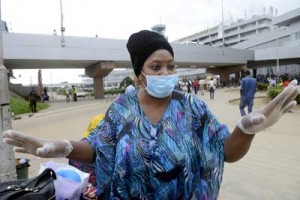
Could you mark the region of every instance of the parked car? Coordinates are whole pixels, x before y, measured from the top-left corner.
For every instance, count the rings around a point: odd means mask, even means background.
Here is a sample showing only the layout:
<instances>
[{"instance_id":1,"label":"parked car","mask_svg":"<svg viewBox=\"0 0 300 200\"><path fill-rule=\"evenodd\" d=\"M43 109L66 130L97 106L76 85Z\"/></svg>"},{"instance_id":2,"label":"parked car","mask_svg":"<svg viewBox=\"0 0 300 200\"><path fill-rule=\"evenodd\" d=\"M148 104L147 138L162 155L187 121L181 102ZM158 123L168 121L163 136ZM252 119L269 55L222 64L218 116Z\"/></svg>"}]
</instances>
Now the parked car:
<instances>
[{"instance_id":1,"label":"parked car","mask_svg":"<svg viewBox=\"0 0 300 200\"><path fill-rule=\"evenodd\" d=\"M77 93L77 97L86 97L87 95L88 94L84 91L78 91Z\"/></svg>"}]
</instances>

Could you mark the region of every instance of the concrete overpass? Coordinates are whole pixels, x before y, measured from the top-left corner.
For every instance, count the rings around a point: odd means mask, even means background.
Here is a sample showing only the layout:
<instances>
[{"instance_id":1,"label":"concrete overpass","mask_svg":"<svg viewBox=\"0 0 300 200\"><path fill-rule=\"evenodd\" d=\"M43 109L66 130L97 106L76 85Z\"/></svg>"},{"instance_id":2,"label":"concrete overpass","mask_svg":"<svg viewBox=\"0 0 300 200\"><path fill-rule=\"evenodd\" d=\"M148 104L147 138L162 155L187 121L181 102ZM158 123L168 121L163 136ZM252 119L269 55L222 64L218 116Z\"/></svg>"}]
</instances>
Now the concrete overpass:
<instances>
[{"instance_id":1,"label":"concrete overpass","mask_svg":"<svg viewBox=\"0 0 300 200\"><path fill-rule=\"evenodd\" d=\"M95 98L104 98L103 85L103 77L107 76L114 68L127 68L131 67L130 57L126 48L126 40L109 39L86 37L65 37L65 47L61 46L61 36L33 34L27 34L3 32L3 51L4 65L9 69L35 69L68 68L85 68L86 75L94 79ZM239 78L239 73L244 67L255 69L260 67L275 66L278 58L280 65L300 63L300 40L286 41L286 46L278 46L265 49L248 50L228 48L222 48L196 45L192 44L171 44L174 50L175 56L175 63L180 68L186 67L205 68L208 73L219 74L222 81L228 81L229 74L236 73ZM254 40L245 42L234 48L250 48L260 43L265 37L261 39L258 37ZM285 30L275 34L268 34L268 41L275 41L279 38L283 38L290 33Z\"/></svg>"},{"instance_id":2,"label":"concrete overpass","mask_svg":"<svg viewBox=\"0 0 300 200\"><path fill-rule=\"evenodd\" d=\"M126 48L126 40L109 39L85 37L75 37L69 36L65 37L65 46L61 47L61 37L52 35L29 34L13 33L3 32L3 54L4 64L7 69L37 69L72 68L85 68L85 74L94 79L95 98L104 98L103 83L103 77L107 76L114 68L126 68L131 67L130 57ZM175 44L171 44L174 50L175 56L175 64L179 67L186 67L207 68L213 70L215 74L220 74L221 78L226 78L225 74L229 74L239 71L244 68L249 60L255 60L255 56L254 51L250 50L235 49L229 48L219 48L197 45Z\"/></svg>"}]
</instances>

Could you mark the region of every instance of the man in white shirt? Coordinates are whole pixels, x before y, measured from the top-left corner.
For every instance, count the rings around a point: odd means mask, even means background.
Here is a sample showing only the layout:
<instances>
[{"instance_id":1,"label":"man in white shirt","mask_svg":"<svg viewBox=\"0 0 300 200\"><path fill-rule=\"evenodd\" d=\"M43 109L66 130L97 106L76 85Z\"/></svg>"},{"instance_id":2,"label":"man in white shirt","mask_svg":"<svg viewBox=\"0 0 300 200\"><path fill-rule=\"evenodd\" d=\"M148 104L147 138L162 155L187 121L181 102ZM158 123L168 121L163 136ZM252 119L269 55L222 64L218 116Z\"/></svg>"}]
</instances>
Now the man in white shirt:
<instances>
[{"instance_id":1,"label":"man in white shirt","mask_svg":"<svg viewBox=\"0 0 300 200\"><path fill-rule=\"evenodd\" d=\"M134 91L136 88L131 84L129 84L126 88L125 93L128 93Z\"/></svg>"},{"instance_id":2,"label":"man in white shirt","mask_svg":"<svg viewBox=\"0 0 300 200\"><path fill-rule=\"evenodd\" d=\"M214 99L214 92L216 87L215 86L215 82L212 77L211 80L209 82L209 87L210 95L210 99Z\"/></svg>"}]
</instances>

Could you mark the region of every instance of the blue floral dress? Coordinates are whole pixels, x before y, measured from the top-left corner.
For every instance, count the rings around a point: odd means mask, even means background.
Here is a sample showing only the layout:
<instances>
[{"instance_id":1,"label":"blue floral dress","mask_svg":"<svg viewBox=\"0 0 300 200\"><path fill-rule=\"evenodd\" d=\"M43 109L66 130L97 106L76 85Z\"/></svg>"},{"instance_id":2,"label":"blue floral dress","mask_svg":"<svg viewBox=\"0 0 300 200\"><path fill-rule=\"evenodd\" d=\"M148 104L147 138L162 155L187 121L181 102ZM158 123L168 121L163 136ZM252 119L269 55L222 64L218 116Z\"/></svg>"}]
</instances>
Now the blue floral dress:
<instances>
[{"instance_id":1,"label":"blue floral dress","mask_svg":"<svg viewBox=\"0 0 300 200\"><path fill-rule=\"evenodd\" d=\"M137 91L120 95L112 104L106 113L105 117L93 131L88 138L94 150L97 191L98 196L105 199L217 199L222 178L224 163L224 142L229 133L228 128L217 121L216 117L210 112L206 104L195 96L179 92L174 90L169 104L160 121L153 125L144 113L138 102Z\"/></svg>"}]
</instances>

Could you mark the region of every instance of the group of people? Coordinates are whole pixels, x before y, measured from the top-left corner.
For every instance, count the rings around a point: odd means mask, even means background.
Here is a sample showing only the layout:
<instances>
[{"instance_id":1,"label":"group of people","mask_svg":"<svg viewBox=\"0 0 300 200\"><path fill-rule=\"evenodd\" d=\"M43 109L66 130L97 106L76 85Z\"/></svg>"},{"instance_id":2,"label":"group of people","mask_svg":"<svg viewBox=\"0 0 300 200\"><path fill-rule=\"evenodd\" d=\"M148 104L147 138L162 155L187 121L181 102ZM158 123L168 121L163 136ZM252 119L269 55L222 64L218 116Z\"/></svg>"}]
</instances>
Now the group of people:
<instances>
[{"instance_id":1,"label":"group of people","mask_svg":"<svg viewBox=\"0 0 300 200\"><path fill-rule=\"evenodd\" d=\"M71 96L73 101L76 102L77 100L77 94L78 90L77 86L73 85L72 84L71 89L69 86L65 86L65 87L64 91L66 96L66 101L69 102L70 102L70 96Z\"/></svg>"},{"instance_id":2,"label":"group of people","mask_svg":"<svg viewBox=\"0 0 300 200\"><path fill-rule=\"evenodd\" d=\"M181 82L181 84L179 81L175 88L177 90L182 91L186 93L191 93L193 90L195 95L197 95L200 89L201 95L204 95L205 88L206 89L210 92L210 99L214 99L214 96L216 88L216 79L212 78L210 78L208 82L204 79L199 79L201 80L195 79L192 81L188 79L184 78Z\"/></svg>"},{"instance_id":3,"label":"group of people","mask_svg":"<svg viewBox=\"0 0 300 200\"><path fill-rule=\"evenodd\" d=\"M49 97L47 88L45 87L44 87L42 95L40 97L37 91L33 86L30 91L28 96L30 109L32 113L36 113L37 111L37 101L40 99L41 102L44 102L49 101ZM76 102L77 100L77 93L78 91L77 86L74 85L73 84L71 88L67 86L66 86L64 90L66 97L66 101L69 102L70 102L70 96L72 96L73 101Z\"/></svg>"},{"instance_id":4,"label":"group of people","mask_svg":"<svg viewBox=\"0 0 300 200\"><path fill-rule=\"evenodd\" d=\"M16 151L46 158L66 158L86 163L94 163L96 178L97 196L101 199L217 199L224 169L224 162L236 162L246 155L256 134L277 122L284 113L296 105L294 99L298 94L298 89L292 85L287 86L280 95L262 108L243 115L232 131L213 114L207 104L195 95L174 90L178 82L178 77L174 63L175 56L171 45L161 34L151 31L143 30L131 35L128 40L127 45L135 75L143 87L120 95L112 102L105 115L96 128L92 130L85 141L55 140L47 140L38 138L13 130L8 130L3 133L3 139L5 143L16 146ZM254 85L254 81L249 77L241 81L241 98L248 102L247 97L253 94L248 89L247 84Z\"/></svg>"}]
</instances>

